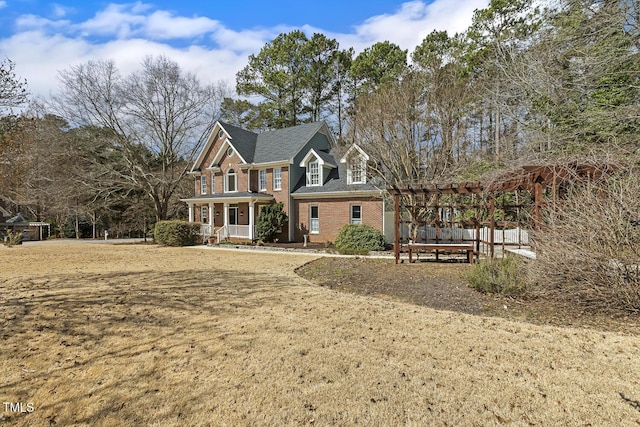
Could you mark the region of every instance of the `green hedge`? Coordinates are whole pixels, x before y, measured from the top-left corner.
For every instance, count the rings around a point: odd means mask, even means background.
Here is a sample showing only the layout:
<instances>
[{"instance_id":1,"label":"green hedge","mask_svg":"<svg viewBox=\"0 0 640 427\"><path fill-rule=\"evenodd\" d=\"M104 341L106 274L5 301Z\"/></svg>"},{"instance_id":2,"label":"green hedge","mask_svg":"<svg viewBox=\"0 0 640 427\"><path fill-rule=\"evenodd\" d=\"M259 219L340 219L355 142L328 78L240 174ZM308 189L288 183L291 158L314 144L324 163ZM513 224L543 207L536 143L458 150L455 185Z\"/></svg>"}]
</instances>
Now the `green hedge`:
<instances>
[{"instance_id":1,"label":"green hedge","mask_svg":"<svg viewBox=\"0 0 640 427\"><path fill-rule=\"evenodd\" d=\"M160 221L155 225L154 236L156 243L167 246L189 246L195 244L200 231L200 223L193 223L177 220L168 220L166 221Z\"/></svg>"},{"instance_id":2,"label":"green hedge","mask_svg":"<svg viewBox=\"0 0 640 427\"><path fill-rule=\"evenodd\" d=\"M348 254L365 254L370 251L383 250L385 246L385 239L383 234L378 230L368 225L362 224L349 224L342 227L339 231L334 244L335 248L341 253Z\"/></svg>"}]
</instances>

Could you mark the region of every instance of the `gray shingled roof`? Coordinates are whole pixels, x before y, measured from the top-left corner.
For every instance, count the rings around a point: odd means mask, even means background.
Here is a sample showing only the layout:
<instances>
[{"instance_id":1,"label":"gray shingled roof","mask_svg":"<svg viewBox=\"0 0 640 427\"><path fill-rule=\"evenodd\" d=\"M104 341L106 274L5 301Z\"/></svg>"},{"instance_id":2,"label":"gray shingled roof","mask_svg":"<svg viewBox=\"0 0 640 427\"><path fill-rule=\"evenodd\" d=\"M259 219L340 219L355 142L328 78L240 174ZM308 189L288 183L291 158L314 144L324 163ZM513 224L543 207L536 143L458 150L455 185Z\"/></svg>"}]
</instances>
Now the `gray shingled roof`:
<instances>
[{"instance_id":1,"label":"gray shingled roof","mask_svg":"<svg viewBox=\"0 0 640 427\"><path fill-rule=\"evenodd\" d=\"M219 122L223 129L228 133L231 138L231 143L246 162L251 164L254 160L254 154L256 150L256 146L258 135L255 133L248 131L236 126L221 122Z\"/></svg>"},{"instance_id":2,"label":"gray shingled roof","mask_svg":"<svg viewBox=\"0 0 640 427\"><path fill-rule=\"evenodd\" d=\"M288 128L265 132L258 135L253 160L256 163L263 163L287 160L293 158L298 151L319 131L325 122L316 122L314 123L304 124Z\"/></svg>"},{"instance_id":3,"label":"gray shingled roof","mask_svg":"<svg viewBox=\"0 0 640 427\"><path fill-rule=\"evenodd\" d=\"M326 163L324 164L328 164L336 166L338 165L338 163L335 159L334 156L324 151L320 150L314 150L319 157Z\"/></svg>"},{"instance_id":4,"label":"gray shingled roof","mask_svg":"<svg viewBox=\"0 0 640 427\"><path fill-rule=\"evenodd\" d=\"M347 184L347 164L334 161L334 164L337 164L337 168L332 169L325 181L324 185L306 187L306 176L303 175L292 191L292 195L301 194L307 194L333 192L373 191L378 190L375 186L369 183L361 184Z\"/></svg>"}]
</instances>

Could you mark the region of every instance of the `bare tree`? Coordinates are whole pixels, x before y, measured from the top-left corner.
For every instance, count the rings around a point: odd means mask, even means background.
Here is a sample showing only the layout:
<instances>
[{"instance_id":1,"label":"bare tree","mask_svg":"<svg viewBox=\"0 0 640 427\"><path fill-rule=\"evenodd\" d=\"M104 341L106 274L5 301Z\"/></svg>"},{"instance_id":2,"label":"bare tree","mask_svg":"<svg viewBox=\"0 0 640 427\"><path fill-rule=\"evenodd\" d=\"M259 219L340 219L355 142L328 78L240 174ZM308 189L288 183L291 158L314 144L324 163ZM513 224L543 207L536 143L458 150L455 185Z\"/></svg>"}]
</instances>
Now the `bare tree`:
<instances>
[{"instance_id":1,"label":"bare tree","mask_svg":"<svg viewBox=\"0 0 640 427\"><path fill-rule=\"evenodd\" d=\"M120 167L109 166L112 183L116 182L125 190L143 190L153 202L157 219L166 219L173 196L214 123L214 119L219 113L219 106L227 89L222 85L206 85L201 83L195 75L182 71L177 63L162 56L145 58L140 71L124 77L120 74L113 61L93 61L73 67L60 73L61 91L54 99L54 104L64 117L77 125L92 125L113 131L113 149L121 161Z\"/></svg>"},{"instance_id":2,"label":"bare tree","mask_svg":"<svg viewBox=\"0 0 640 427\"><path fill-rule=\"evenodd\" d=\"M15 73L15 63L8 59L4 59L0 64L0 108L7 107L16 107L22 105L27 101L28 93L26 80L21 80Z\"/></svg>"}]
</instances>

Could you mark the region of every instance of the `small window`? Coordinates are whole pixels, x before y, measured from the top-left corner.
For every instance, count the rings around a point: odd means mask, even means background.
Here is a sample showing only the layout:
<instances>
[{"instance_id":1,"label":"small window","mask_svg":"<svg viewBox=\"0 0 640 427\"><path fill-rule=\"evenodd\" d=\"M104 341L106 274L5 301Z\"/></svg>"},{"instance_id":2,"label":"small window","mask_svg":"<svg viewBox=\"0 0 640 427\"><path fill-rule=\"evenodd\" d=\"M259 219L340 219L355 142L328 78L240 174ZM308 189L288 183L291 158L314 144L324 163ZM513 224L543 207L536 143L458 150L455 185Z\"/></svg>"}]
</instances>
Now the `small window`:
<instances>
[{"instance_id":1,"label":"small window","mask_svg":"<svg viewBox=\"0 0 640 427\"><path fill-rule=\"evenodd\" d=\"M311 207L310 205L309 226L309 232L315 234L319 233L319 207L316 205L312 205Z\"/></svg>"},{"instance_id":2,"label":"small window","mask_svg":"<svg viewBox=\"0 0 640 427\"><path fill-rule=\"evenodd\" d=\"M225 177L225 192L236 192L237 190L237 177L235 172L234 169L229 169Z\"/></svg>"},{"instance_id":3,"label":"small window","mask_svg":"<svg viewBox=\"0 0 640 427\"><path fill-rule=\"evenodd\" d=\"M219 130L218 134L218 138L222 138L224 136L224 132L223 130Z\"/></svg>"},{"instance_id":4,"label":"small window","mask_svg":"<svg viewBox=\"0 0 640 427\"><path fill-rule=\"evenodd\" d=\"M266 174L266 170L260 170L259 173L259 191L266 191L267 187L267 181Z\"/></svg>"},{"instance_id":5,"label":"small window","mask_svg":"<svg viewBox=\"0 0 640 427\"><path fill-rule=\"evenodd\" d=\"M282 188L281 168L274 168L273 171L273 189L276 190L281 190Z\"/></svg>"},{"instance_id":6,"label":"small window","mask_svg":"<svg viewBox=\"0 0 640 427\"><path fill-rule=\"evenodd\" d=\"M227 151L227 156L230 157L232 156L234 152L232 147L229 147Z\"/></svg>"},{"instance_id":7,"label":"small window","mask_svg":"<svg viewBox=\"0 0 640 427\"><path fill-rule=\"evenodd\" d=\"M320 181L319 164L317 160L313 160L315 161L310 161L307 165L307 186L316 186L320 185Z\"/></svg>"},{"instance_id":8,"label":"small window","mask_svg":"<svg viewBox=\"0 0 640 427\"><path fill-rule=\"evenodd\" d=\"M207 177L204 175L203 174L200 178L200 183L201 187L200 190L201 195L203 195L207 194Z\"/></svg>"},{"instance_id":9,"label":"small window","mask_svg":"<svg viewBox=\"0 0 640 427\"><path fill-rule=\"evenodd\" d=\"M350 223L353 224L362 224L362 209L361 205L351 205L350 208Z\"/></svg>"},{"instance_id":10,"label":"small window","mask_svg":"<svg viewBox=\"0 0 640 427\"><path fill-rule=\"evenodd\" d=\"M208 207L206 206L202 206L201 209L201 223L208 223Z\"/></svg>"}]
</instances>

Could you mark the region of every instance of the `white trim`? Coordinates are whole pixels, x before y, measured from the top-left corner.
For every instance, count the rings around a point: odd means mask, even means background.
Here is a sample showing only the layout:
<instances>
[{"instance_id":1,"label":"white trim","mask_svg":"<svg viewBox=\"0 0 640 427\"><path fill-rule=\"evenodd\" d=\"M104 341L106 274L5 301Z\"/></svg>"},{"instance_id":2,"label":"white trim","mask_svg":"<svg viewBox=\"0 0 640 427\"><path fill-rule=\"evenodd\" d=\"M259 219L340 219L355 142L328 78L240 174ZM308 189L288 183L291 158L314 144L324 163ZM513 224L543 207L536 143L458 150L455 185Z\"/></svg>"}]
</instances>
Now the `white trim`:
<instances>
[{"instance_id":1,"label":"white trim","mask_svg":"<svg viewBox=\"0 0 640 427\"><path fill-rule=\"evenodd\" d=\"M238 175L234 168L233 167L229 167L224 175L224 193L237 193L238 191ZM234 183L234 188L233 190L229 190L229 185L230 171L233 171Z\"/></svg>"},{"instance_id":2,"label":"white trim","mask_svg":"<svg viewBox=\"0 0 640 427\"><path fill-rule=\"evenodd\" d=\"M301 161L299 165L301 167L307 167L306 165L311 161L309 160L311 156L314 156L318 162L321 167L325 163L323 159L322 159L313 148L309 150L309 151Z\"/></svg>"},{"instance_id":3,"label":"white trim","mask_svg":"<svg viewBox=\"0 0 640 427\"><path fill-rule=\"evenodd\" d=\"M205 160L205 156L215 141L218 139L217 136L220 130L221 130L226 134L229 139L230 137L226 132L218 120L216 122L207 139L204 146L200 152L193 165L190 172L194 172L199 168L198 166Z\"/></svg>"},{"instance_id":4,"label":"white trim","mask_svg":"<svg viewBox=\"0 0 640 427\"><path fill-rule=\"evenodd\" d=\"M313 205L309 205L309 210L308 214L309 222L309 234L319 234L320 232L320 220L319 205L317 204L311 204ZM317 217L313 218L312 215L312 211L313 207L317 209ZM315 220L316 222L316 226L317 226L316 230L312 230L312 221Z\"/></svg>"},{"instance_id":5,"label":"white trim","mask_svg":"<svg viewBox=\"0 0 640 427\"><path fill-rule=\"evenodd\" d=\"M273 187L273 191L278 191L282 190L282 168L280 167L274 167L272 170ZM276 170L278 171L278 175L279 185L276 186Z\"/></svg>"},{"instance_id":6,"label":"white trim","mask_svg":"<svg viewBox=\"0 0 640 427\"><path fill-rule=\"evenodd\" d=\"M228 148L232 148L235 154L236 154L243 164L247 164L246 160L242 157L238 150L234 147L229 138L226 138L223 142L214 156L208 168L212 168L217 166L221 157L224 153L226 156Z\"/></svg>"},{"instance_id":7,"label":"white trim","mask_svg":"<svg viewBox=\"0 0 640 427\"><path fill-rule=\"evenodd\" d=\"M349 208L349 212L350 224L362 224L363 222L363 215L362 204L356 203L350 203ZM353 208L357 206L358 208L359 206L359 215L358 222L354 222Z\"/></svg>"},{"instance_id":8,"label":"white trim","mask_svg":"<svg viewBox=\"0 0 640 427\"><path fill-rule=\"evenodd\" d=\"M202 195L206 195L207 193L207 179L206 175L201 175L200 178L200 194Z\"/></svg>"},{"instance_id":9,"label":"white trim","mask_svg":"<svg viewBox=\"0 0 640 427\"><path fill-rule=\"evenodd\" d=\"M321 186L323 183L323 170L322 163L317 160L312 160L307 162L305 170L306 182L306 187ZM312 172L311 168L312 164L314 166L315 172ZM314 178L317 178L317 182L314 184Z\"/></svg>"},{"instance_id":10,"label":"white trim","mask_svg":"<svg viewBox=\"0 0 640 427\"><path fill-rule=\"evenodd\" d=\"M340 163L346 163L349 156L353 150L355 150L359 152L362 157L367 161L369 160L369 157L364 150L356 144L355 143L350 146L350 147L345 154L340 160Z\"/></svg>"},{"instance_id":11,"label":"white trim","mask_svg":"<svg viewBox=\"0 0 640 427\"><path fill-rule=\"evenodd\" d=\"M258 180L258 190L261 192L266 192L267 190L267 170L265 169L261 169L257 172L259 173Z\"/></svg>"},{"instance_id":12,"label":"white trim","mask_svg":"<svg viewBox=\"0 0 640 427\"><path fill-rule=\"evenodd\" d=\"M266 162L258 163L251 163L250 167L257 168L266 168L278 166L288 166L292 162L288 160L281 160L279 161Z\"/></svg>"}]
</instances>

